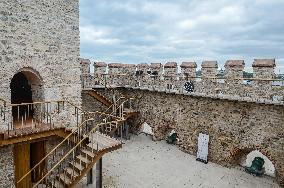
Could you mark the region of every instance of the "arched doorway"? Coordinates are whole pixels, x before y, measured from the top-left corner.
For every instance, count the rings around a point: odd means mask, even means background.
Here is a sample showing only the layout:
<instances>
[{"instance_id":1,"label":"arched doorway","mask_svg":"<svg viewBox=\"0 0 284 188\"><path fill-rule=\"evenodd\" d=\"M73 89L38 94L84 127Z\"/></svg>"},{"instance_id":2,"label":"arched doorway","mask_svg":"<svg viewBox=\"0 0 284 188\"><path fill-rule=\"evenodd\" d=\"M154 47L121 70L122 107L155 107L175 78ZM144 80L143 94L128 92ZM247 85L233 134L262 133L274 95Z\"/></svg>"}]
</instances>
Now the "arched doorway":
<instances>
[{"instance_id":1,"label":"arched doorway","mask_svg":"<svg viewBox=\"0 0 284 188\"><path fill-rule=\"evenodd\" d=\"M14 104L31 103L37 101L42 101L44 97L43 96L42 80L38 73L32 69L28 68L23 68L16 74L13 77L10 84L11 94L11 103ZM28 121L33 118L34 112L32 107L28 105L24 105L20 106L14 106L12 109L12 113L14 125L17 128L18 125L22 123L19 123L24 120L28 120Z\"/></svg>"},{"instance_id":2,"label":"arched doorway","mask_svg":"<svg viewBox=\"0 0 284 188\"><path fill-rule=\"evenodd\" d=\"M43 83L41 78L38 73L34 70L29 68L23 68L15 74L11 80L10 86L11 92L11 103L16 106L12 106L12 113L14 129L33 129L34 117L38 110L31 103L35 102L39 101L43 101ZM39 162L45 155L44 141L36 141L38 142L26 143L24 142L20 144L15 145L14 150L15 181L17 181ZM16 186L19 187L31 187L31 182L35 182L42 176L38 172L37 174L33 174ZM42 170L41 171L45 168L45 164L44 163L38 168ZM31 104L22 104L24 103L29 103ZM37 171L40 172L40 170Z\"/></svg>"}]
</instances>

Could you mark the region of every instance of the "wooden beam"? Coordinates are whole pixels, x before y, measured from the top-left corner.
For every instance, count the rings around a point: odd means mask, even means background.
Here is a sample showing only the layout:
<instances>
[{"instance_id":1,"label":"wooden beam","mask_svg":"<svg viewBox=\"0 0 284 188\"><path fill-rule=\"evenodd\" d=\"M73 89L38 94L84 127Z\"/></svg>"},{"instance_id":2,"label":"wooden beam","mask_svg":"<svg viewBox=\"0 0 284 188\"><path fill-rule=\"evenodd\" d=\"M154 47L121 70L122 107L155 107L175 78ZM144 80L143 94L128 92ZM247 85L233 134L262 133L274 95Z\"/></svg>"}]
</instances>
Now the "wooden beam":
<instances>
[{"instance_id":1,"label":"wooden beam","mask_svg":"<svg viewBox=\"0 0 284 188\"><path fill-rule=\"evenodd\" d=\"M48 131L34 133L26 135L13 137L9 138L5 140L0 141L0 147L24 142L29 143L35 142L48 139L50 137L54 136L58 136L63 138L67 137L67 135L71 132L67 132L64 127L59 129L51 130L46 130Z\"/></svg>"}]
</instances>

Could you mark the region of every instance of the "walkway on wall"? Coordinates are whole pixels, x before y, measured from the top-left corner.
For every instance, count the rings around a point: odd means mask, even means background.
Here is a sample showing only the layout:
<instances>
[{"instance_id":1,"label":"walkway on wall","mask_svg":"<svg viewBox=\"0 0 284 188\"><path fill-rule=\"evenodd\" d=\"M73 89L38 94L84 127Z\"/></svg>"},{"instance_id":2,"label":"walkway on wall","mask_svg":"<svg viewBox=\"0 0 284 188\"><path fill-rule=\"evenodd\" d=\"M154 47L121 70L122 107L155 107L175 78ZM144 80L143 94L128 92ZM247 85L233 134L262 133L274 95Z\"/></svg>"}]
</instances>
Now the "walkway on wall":
<instances>
[{"instance_id":1,"label":"walkway on wall","mask_svg":"<svg viewBox=\"0 0 284 188\"><path fill-rule=\"evenodd\" d=\"M91 89L89 90L84 90L83 93L85 93L93 97L106 106L109 107L113 104L112 103L108 98L101 94L97 91L95 89Z\"/></svg>"}]
</instances>

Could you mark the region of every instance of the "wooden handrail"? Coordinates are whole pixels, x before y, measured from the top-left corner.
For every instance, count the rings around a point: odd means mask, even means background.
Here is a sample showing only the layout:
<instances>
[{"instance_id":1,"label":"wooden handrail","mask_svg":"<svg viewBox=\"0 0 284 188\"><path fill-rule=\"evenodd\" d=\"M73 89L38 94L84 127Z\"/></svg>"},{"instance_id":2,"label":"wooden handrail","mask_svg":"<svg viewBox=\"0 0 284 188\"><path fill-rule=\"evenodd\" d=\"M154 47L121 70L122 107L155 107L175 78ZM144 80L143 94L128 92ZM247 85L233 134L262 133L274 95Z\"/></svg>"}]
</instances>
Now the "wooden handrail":
<instances>
[{"instance_id":1,"label":"wooden handrail","mask_svg":"<svg viewBox=\"0 0 284 188\"><path fill-rule=\"evenodd\" d=\"M18 180L17 184L19 183L31 173L35 169L49 156L65 142L70 137L80 128L84 125L87 121L94 120L93 118L86 120L83 122L74 130L62 141L54 148L39 162L28 172L19 180ZM112 112L113 113L108 114L104 112L98 112L100 111L92 112L87 112L90 114L99 114L108 116L106 118L106 119L111 116L112 117L113 117L121 119L113 122L125 121L124 120L126 119L112 115L115 111L120 108L123 103L127 101L123 101L123 102L120 106L116 108L116 110ZM68 103L70 104L79 109L80 109L73 104L69 102ZM116 101L118 101L122 98L120 98Z\"/></svg>"},{"instance_id":2,"label":"wooden handrail","mask_svg":"<svg viewBox=\"0 0 284 188\"><path fill-rule=\"evenodd\" d=\"M68 152L64 156L61 160L56 163L37 183L32 187L34 188L51 173L55 168L59 166L59 164L67 158L71 152L73 152L77 147L81 145L84 140L88 138L88 136L94 132L99 126L104 125L110 124L113 123L117 123L123 120L118 120L120 121L113 121L104 123L100 123L98 124L90 131L85 135L84 134L84 138L79 142ZM89 121L95 121L92 119L88 119L90 120L86 120Z\"/></svg>"},{"instance_id":3,"label":"wooden handrail","mask_svg":"<svg viewBox=\"0 0 284 188\"><path fill-rule=\"evenodd\" d=\"M39 162L28 172L19 180L18 179L17 184L19 183L30 174L31 174L34 169L35 169L48 157L57 149L67 140L80 128L82 127L84 123L90 120L93 120L93 118L86 120L81 123L80 126L76 127L76 129L75 129L62 141L54 148Z\"/></svg>"},{"instance_id":4,"label":"wooden handrail","mask_svg":"<svg viewBox=\"0 0 284 188\"><path fill-rule=\"evenodd\" d=\"M106 112L114 106L114 104L115 104L121 99L124 97L120 97L119 99L115 101L112 105L107 108L107 110L106 110L101 114L108 113Z\"/></svg>"}]
</instances>

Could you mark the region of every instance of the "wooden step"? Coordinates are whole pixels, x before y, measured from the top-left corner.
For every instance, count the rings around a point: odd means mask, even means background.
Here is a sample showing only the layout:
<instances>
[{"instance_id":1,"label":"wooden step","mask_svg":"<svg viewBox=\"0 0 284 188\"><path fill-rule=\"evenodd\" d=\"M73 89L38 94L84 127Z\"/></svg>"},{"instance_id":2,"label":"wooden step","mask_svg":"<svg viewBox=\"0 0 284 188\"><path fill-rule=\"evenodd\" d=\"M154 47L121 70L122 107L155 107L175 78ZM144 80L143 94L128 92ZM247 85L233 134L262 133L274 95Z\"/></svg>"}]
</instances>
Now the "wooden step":
<instances>
[{"instance_id":1,"label":"wooden step","mask_svg":"<svg viewBox=\"0 0 284 188\"><path fill-rule=\"evenodd\" d=\"M81 171L85 168L82 164L80 165L81 164L76 161L72 162L69 162L70 167L73 169L74 166L74 169L75 169L77 173L81 173ZM73 164L74 162L74 165Z\"/></svg>"},{"instance_id":2,"label":"wooden step","mask_svg":"<svg viewBox=\"0 0 284 188\"><path fill-rule=\"evenodd\" d=\"M90 150L82 148L81 151L81 152L83 156L87 155L89 160L91 160L96 156L95 153L94 153ZM92 150L95 152L96 152L96 150Z\"/></svg>"},{"instance_id":3,"label":"wooden step","mask_svg":"<svg viewBox=\"0 0 284 188\"><path fill-rule=\"evenodd\" d=\"M85 165L85 166L91 163L91 161L87 158L84 156L80 154L81 155L76 156L77 163L78 161L80 163L81 160L81 164Z\"/></svg>"},{"instance_id":4,"label":"wooden step","mask_svg":"<svg viewBox=\"0 0 284 188\"><path fill-rule=\"evenodd\" d=\"M65 188L64 184L62 184L59 180L55 179L55 181L49 183L49 186L52 188Z\"/></svg>"},{"instance_id":5,"label":"wooden step","mask_svg":"<svg viewBox=\"0 0 284 188\"><path fill-rule=\"evenodd\" d=\"M63 170L65 170L66 174L70 179L74 179L75 177L79 176L79 174L75 169L75 167L73 171L73 168L69 167L67 167Z\"/></svg>"},{"instance_id":6,"label":"wooden step","mask_svg":"<svg viewBox=\"0 0 284 188\"><path fill-rule=\"evenodd\" d=\"M62 183L67 186L72 183L72 181L68 176L67 174L61 173L58 177L57 175L57 179Z\"/></svg>"}]
</instances>

